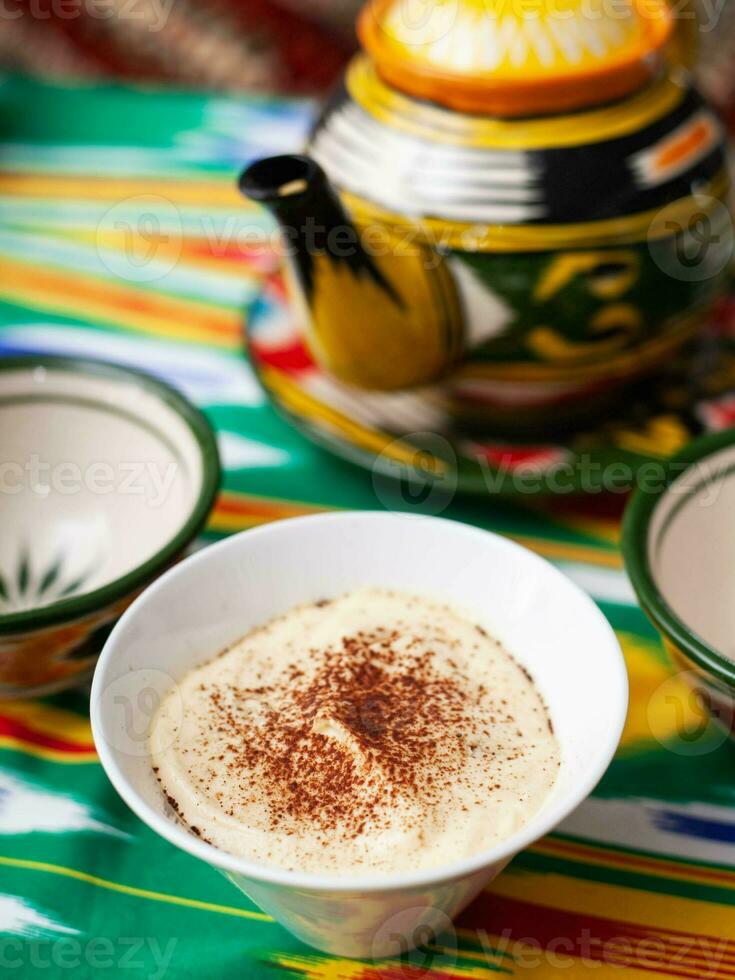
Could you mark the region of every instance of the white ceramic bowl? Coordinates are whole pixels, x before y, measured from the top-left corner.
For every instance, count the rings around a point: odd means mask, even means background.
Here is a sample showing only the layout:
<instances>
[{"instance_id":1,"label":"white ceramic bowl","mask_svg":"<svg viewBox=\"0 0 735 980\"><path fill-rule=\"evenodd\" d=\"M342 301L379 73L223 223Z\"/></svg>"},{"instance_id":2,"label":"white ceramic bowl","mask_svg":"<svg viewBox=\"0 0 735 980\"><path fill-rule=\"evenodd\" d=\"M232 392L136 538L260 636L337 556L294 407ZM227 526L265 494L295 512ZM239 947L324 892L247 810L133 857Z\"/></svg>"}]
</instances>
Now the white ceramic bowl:
<instances>
[{"instance_id":1,"label":"white ceramic bowl","mask_svg":"<svg viewBox=\"0 0 735 980\"><path fill-rule=\"evenodd\" d=\"M456 916L500 871L516 853L552 829L588 795L604 773L617 747L627 709L627 676L619 644L609 624L591 600L549 563L504 538L456 522L398 514L345 512L280 522L221 541L169 571L134 603L115 628L103 652L94 679L91 710L94 736L101 761L118 792L143 821L173 844L221 870L258 905L305 942L329 953L357 957L379 957L398 953L397 930L410 948L423 931ZM365 585L390 587L445 599L491 631L532 674L549 707L562 752L562 764L553 794L531 822L509 840L449 866L407 874L355 879L289 872L229 855L192 836L170 815L151 771L144 737L158 698L194 666L204 662L252 628L300 603L338 595Z\"/></svg>"}]
</instances>

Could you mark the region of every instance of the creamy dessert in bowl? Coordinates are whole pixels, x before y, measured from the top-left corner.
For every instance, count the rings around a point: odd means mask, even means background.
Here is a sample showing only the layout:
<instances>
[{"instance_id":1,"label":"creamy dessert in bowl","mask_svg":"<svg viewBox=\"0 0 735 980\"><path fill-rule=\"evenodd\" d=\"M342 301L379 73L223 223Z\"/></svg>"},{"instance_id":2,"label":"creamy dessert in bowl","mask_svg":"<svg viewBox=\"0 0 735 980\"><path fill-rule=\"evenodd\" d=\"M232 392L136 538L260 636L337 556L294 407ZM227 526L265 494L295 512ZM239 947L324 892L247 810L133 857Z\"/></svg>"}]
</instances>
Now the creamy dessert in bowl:
<instances>
[{"instance_id":1,"label":"creamy dessert in bowl","mask_svg":"<svg viewBox=\"0 0 735 980\"><path fill-rule=\"evenodd\" d=\"M472 855L520 830L543 804L554 783L560 762L553 724L531 678L487 631L448 607L418 596L372 588L297 608L255 630L213 660L190 672L162 703L152 724L150 745L153 768L168 803L191 832L230 853L290 870L351 875L437 867Z\"/></svg>"},{"instance_id":2,"label":"creamy dessert in bowl","mask_svg":"<svg viewBox=\"0 0 735 980\"><path fill-rule=\"evenodd\" d=\"M457 915L519 851L553 828L592 791L614 755L627 710L627 676L618 641L596 604L551 565L507 539L452 521L395 514L344 512L280 522L235 536L203 550L167 573L138 599L116 627L100 659L92 689L91 720L100 760L121 796L149 826L179 848L221 870L259 906L303 941L335 955L375 958L399 954Z\"/></svg>"},{"instance_id":3,"label":"creamy dessert in bowl","mask_svg":"<svg viewBox=\"0 0 735 980\"><path fill-rule=\"evenodd\" d=\"M667 463L659 486L638 489L626 512L623 528L623 549L626 567L642 606L660 632L675 663L701 694L715 721L735 737L735 520L735 429L698 438Z\"/></svg>"}]
</instances>

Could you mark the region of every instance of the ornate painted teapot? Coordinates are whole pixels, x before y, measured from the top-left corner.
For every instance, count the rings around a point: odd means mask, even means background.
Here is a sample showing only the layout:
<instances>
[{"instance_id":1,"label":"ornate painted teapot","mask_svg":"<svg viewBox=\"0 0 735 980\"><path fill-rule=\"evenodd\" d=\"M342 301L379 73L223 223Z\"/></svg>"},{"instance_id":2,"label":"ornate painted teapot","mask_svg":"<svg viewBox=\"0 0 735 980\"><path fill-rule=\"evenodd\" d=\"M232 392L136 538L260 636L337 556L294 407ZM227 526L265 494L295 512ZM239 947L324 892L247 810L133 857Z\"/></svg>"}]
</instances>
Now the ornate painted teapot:
<instances>
[{"instance_id":1,"label":"ornate painted teapot","mask_svg":"<svg viewBox=\"0 0 735 980\"><path fill-rule=\"evenodd\" d=\"M278 157L254 163L241 177L242 192L270 208L284 228L293 297L302 305L307 342L315 358L338 380L365 389L392 390L427 385L467 418L550 419L576 413L582 404L661 364L699 329L725 281L732 231L726 206L728 183L721 127L672 55L672 13L662 0L377 0L362 12L359 29L364 51L352 62L343 83L312 134L307 156Z\"/></svg>"}]
</instances>

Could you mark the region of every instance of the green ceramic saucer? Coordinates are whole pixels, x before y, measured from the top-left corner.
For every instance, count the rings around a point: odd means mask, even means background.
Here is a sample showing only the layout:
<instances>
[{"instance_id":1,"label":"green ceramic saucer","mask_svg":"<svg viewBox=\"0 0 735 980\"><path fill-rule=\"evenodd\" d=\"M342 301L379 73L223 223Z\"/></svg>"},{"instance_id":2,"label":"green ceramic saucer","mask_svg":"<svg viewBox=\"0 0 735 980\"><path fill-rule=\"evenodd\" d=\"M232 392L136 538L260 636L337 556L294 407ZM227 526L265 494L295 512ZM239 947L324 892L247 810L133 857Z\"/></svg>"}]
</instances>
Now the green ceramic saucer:
<instances>
[{"instance_id":1,"label":"green ceramic saucer","mask_svg":"<svg viewBox=\"0 0 735 980\"><path fill-rule=\"evenodd\" d=\"M657 487L637 491L626 512L623 529L623 549L626 567L643 608L660 631L677 664L689 672L719 722L735 733L735 519L735 428L698 439L671 460L666 477Z\"/></svg>"},{"instance_id":2,"label":"green ceramic saucer","mask_svg":"<svg viewBox=\"0 0 735 980\"><path fill-rule=\"evenodd\" d=\"M219 485L220 471L215 437L203 415L176 391L147 375L98 362L34 356L4 359L0 364L0 601L0 696L19 696L66 687L89 674L105 634L134 596L180 555L205 524Z\"/></svg>"}]
</instances>

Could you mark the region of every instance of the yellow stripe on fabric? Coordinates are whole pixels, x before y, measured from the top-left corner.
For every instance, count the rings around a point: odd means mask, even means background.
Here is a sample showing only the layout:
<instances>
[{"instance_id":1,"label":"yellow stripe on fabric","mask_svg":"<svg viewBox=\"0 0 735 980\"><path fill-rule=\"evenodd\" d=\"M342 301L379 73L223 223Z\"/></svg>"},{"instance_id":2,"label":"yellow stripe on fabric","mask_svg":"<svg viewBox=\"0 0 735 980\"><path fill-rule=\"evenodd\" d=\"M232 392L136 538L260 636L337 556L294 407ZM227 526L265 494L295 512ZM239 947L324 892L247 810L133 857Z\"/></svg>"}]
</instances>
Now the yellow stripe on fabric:
<instances>
[{"instance_id":1,"label":"yellow stripe on fabric","mask_svg":"<svg viewBox=\"0 0 735 980\"><path fill-rule=\"evenodd\" d=\"M721 744L719 732L711 725L709 735L700 729L704 720L699 702L691 696L691 688L685 676L675 670L670 661L663 653L661 640L653 633L648 638L626 630L616 630L617 635L623 650L630 679L631 694L625 726L618 753L635 755L643 752L660 751L669 744L675 752L683 731L701 731L702 737L708 737L713 750ZM681 713L670 708L673 701Z\"/></svg>"},{"instance_id":2,"label":"yellow stripe on fabric","mask_svg":"<svg viewBox=\"0 0 735 980\"><path fill-rule=\"evenodd\" d=\"M632 927L680 931L688 934L735 938L735 918L732 905L723 904L606 883L591 882L580 878L552 873L539 873L511 867L493 882L489 889L492 893L523 902L579 914L582 918L591 916L622 921ZM493 923L487 923L491 931Z\"/></svg>"},{"instance_id":3,"label":"yellow stripe on fabric","mask_svg":"<svg viewBox=\"0 0 735 980\"><path fill-rule=\"evenodd\" d=\"M23 754L53 762L71 765L98 763L98 756L94 750L85 751L80 753L68 752L42 747L11 736L0 736L0 749L15 751Z\"/></svg>"},{"instance_id":4,"label":"yellow stripe on fabric","mask_svg":"<svg viewBox=\"0 0 735 980\"><path fill-rule=\"evenodd\" d=\"M139 888L118 883L71 868L37 861L0 856L0 866L4 866L53 874L81 881L88 884L135 897L212 912L265 922L273 922L272 918L264 913L231 907Z\"/></svg>"},{"instance_id":5,"label":"yellow stripe on fabric","mask_svg":"<svg viewBox=\"0 0 735 980\"><path fill-rule=\"evenodd\" d=\"M340 510L344 508L313 505L306 502L276 498L268 498L228 491L220 500L210 519L209 529L216 532L235 531L290 517ZM622 568L622 558L618 552L597 547L593 545L582 545L534 536L506 533L506 537L523 545L543 556L555 560L574 561L614 568Z\"/></svg>"},{"instance_id":6,"label":"yellow stripe on fabric","mask_svg":"<svg viewBox=\"0 0 735 980\"><path fill-rule=\"evenodd\" d=\"M218 514L215 511L210 520L208 526L208 530L218 534L233 534L245 530L261 526L278 519L274 517L266 516L260 514L244 515Z\"/></svg>"},{"instance_id":7,"label":"yellow stripe on fabric","mask_svg":"<svg viewBox=\"0 0 735 980\"><path fill-rule=\"evenodd\" d=\"M0 299L29 308L68 316L77 320L81 317L97 322L166 338L194 341L236 350L241 347L241 312L191 300L185 300L149 290L142 290L134 284L122 286L118 280L105 280L78 273L59 272L43 267L4 258L0 260Z\"/></svg>"},{"instance_id":8,"label":"yellow stripe on fabric","mask_svg":"<svg viewBox=\"0 0 735 980\"><path fill-rule=\"evenodd\" d=\"M217 254L219 249L238 248L238 243L235 239L231 245L223 237L221 243L214 237L210 240L187 237L180 239L162 232L159 236L149 236L146 241L155 251L156 261L182 262L186 267L206 272L210 271L220 277L232 278L241 283L252 273L244 267L242 260L246 252L246 247L241 248L238 255ZM117 232L104 228L93 229L54 229L54 236L96 248L119 252L128 258L130 243L128 234L124 231ZM253 242L252 246L257 258L266 258L271 237L264 232L259 242Z\"/></svg>"},{"instance_id":9,"label":"yellow stripe on fabric","mask_svg":"<svg viewBox=\"0 0 735 980\"><path fill-rule=\"evenodd\" d=\"M583 535L600 543L618 548L620 540L620 523L619 519L589 516L583 513L576 513L567 509L559 509L546 498L538 498L525 501L524 505L541 519L545 521L548 526L570 531L578 535Z\"/></svg>"},{"instance_id":10,"label":"yellow stripe on fabric","mask_svg":"<svg viewBox=\"0 0 735 980\"><path fill-rule=\"evenodd\" d=\"M92 741L92 733L89 718L55 706L31 700L4 701L0 706L0 715L20 721L27 727L39 733L83 745L89 745Z\"/></svg>"},{"instance_id":11,"label":"yellow stripe on fabric","mask_svg":"<svg viewBox=\"0 0 735 980\"><path fill-rule=\"evenodd\" d=\"M598 552L578 546L515 535L505 534L509 539L521 544L540 555L551 560L566 561L575 561L618 569L622 567L622 561L618 555ZM235 533L239 531L262 526L273 521L301 515L296 513L281 516L258 513L241 514L237 515L214 512L209 524L209 530L216 533ZM303 516L313 511L304 510Z\"/></svg>"},{"instance_id":12,"label":"yellow stripe on fabric","mask_svg":"<svg viewBox=\"0 0 735 980\"><path fill-rule=\"evenodd\" d=\"M619 553L598 548L594 546L579 545L532 536L525 535L507 534L510 539L549 559L563 561L575 561L588 564L593 564L617 569L622 568L622 558Z\"/></svg>"},{"instance_id":13,"label":"yellow stripe on fabric","mask_svg":"<svg viewBox=\"0 0 735 980\"><path fill-rule=\"evenodd\" d=\"M174 205L243 210L254 210L255 206L244 199L237 189L234 179L212 180L173 180L158 181L146 178L119 179L65 176L41 176L21 174L5 174L0 177L0 194L18 197L106 201L119 204L134 196L157 196Z\"/></svg>"},{"instance_id":14,"label":"yellow stripe on fabric","mask_svg":"<svg viewBox=\"0 0 735 980\"><path fill-rule=\"evenodd\" d=\"M578 533L584 534L589 537L599 539L613 546L618 546L620 541L620 524L616 521L611 521L588 519L580 516L572 519L566 519L560 520L558 515L553 515L553 521L560 525Z\"/></svg>"},{"instance_id":15,"label":"yellow stripe on fabric","mask_svg":"<svg viewBox=\"0 0 735 980\"><path fill-rule=\"evenodd\" d=\"M341 510L345 508L321 506L299 501L262 497L231 491L222 491L210 518L208 529L216 532L235 531L284 519Z\"/></svg>"},{"instance_id":16,"label":"yellow stripe on fabric","mask_svg":"<svg viewBox=\"0 0 735 980\"><path fill-rule=\"evenodd\" d=\"M431 980L432 976L437 976L444 980L450 977L459 980L484 980L498 977L498 969L491 967L477 967L470 965L438 965L434 968L404 965L403 960L386 960L374 965L357 960L335 957L327 958L319 954L303 954L273 953L268 961L282 970L310 980L374 980L405 977L405 980L418 980L422 977Z\"/></svg>"}]
</instances>

